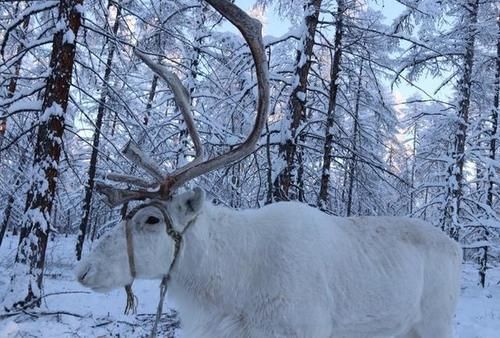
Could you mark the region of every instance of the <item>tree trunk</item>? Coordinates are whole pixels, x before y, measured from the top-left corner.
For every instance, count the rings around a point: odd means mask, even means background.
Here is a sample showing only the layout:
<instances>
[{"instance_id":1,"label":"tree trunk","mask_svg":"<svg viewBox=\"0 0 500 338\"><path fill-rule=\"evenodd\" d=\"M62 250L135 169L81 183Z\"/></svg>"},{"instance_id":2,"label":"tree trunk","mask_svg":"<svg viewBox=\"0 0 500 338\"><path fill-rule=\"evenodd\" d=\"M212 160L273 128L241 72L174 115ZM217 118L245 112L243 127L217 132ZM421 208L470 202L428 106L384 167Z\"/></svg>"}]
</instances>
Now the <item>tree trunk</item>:
<instances>
[{"instance_id":1,"label":"tree trunk","mask_svg":"<svg viewBox=\"0 0 500 338\"><path fill-rule=\"evenodd\" d=\"M357 147L359 120L359 108L360 104L361 92L363 69L363 63L360 67L356 94L356 98L354 115L353 120L353 128L352 157L350 167L347 201L347 210L346 214L348 218L352 215L352 208L353 194L354 182L356 173L357 159Z\"/></svg>"},{"instance_id":2,"label":"tree trunk","mask_svg":"<svg viewBox=\"0 0 500 338\"><path fill-rule=\"evenodd\" d=\"M116 47L116 43L114 41L108 40L110 44L103 80L100 99L98 107L92 146L91 156L88 173L88 180L85 189L85 194L83 204L83 213L82 220L79 227L79 231L76 246L76 254L77 260L81 260L82 251L85 238L88 227L91 210L92 199L94 188L99 149L101 130L103 122L103 118L106 108L106 102L108 94L108 83L111 74L113 59ZM113 36L117 36L121 13L121 8L119 4L116 7L116 15L112 30Z\"/></svg>"},{"instance_id":3,"label":"tree trunk","mask_svg":"<svg viewBox=\"0 0 500 338\"><path fill-rule=\"evenodd\" d=\"M465 159L465 149L469 116L473 66L474 64L475 38L479 0L470 0L467 7L468 13L468 30L465 43L465 49L463 70L463 74L459 84L459 99L457 116L458 118L458 129L455 136L452 155L451 153L452 162L448 168L447 189L445 199L446 200L441 225L442 229L448 233L450 237L458 241L460 229L459 216L464 183L463 176L463 170Z\"/></svg>"},{"instance_id":4,"label":"tree trunk","mask_svg":"<svg viewBox=\"0 0 500 338\"><path fill-rule=\"evenodd\" d=\"M416 163L416 155L417 139L418 135L417 128L418 128L417 121L415 121L415 124L413 129L412 152L412 158L411 173L410 180L411 188L410 195L409 208L408 212L410 216L411 214L412 216L414 208L415 204L415 189Z\"/></svg>"},{"instance_id":5,"label":"tree trunk","mask_svg":"<svg viewBox=\"0 0 500 338\"><path fill-rule=\"evenodd\" d=\"M8 226L12 210L13 205L15 200L13 194L10 194L8 197L7 204L6 208L5 208L3 216L2 223L0 226L0 247L1 245L4 237Z\"/></svg>"},{"instance_id":6,"label":"tree trunk","mask_svg":"<svg viewBox=\"0 0 500 338\"><path fill-rule=\"evenodd\" d=\"M5 135L7 128L7 120L5 119L0 119L0 149L2 148ZM1 157L1 150L0 152L0 159Z\"/></svg>"},{"instance_id":7,"label":"tree trunk","mask_svg":"<svg viewBox=\"0 0 500 338\"><path fill-rule=\"evenodd\" d=\"M80 10L83 0L61 0L59 6L59 15L58 20L64 23L65 28L55 32L53 39L52 52L49 65L51 72L47 79L40 120L37 132L34 157L32 167L32 179L30 188L27 195L25 217L22 225L16 258L14 274L11 279L10 288L5 304L7 309L18 309L40 306L43 280L43 273L48 235L50 230L50 219L56 188L60 155L65 122L65 114L67 107L75 54L75 43L81 20Z\"/></svg>"},{"instance_id":8,"label":"tree trunk","mask_svg":"<svg viewBox=\"0 0 500 338\"><path fill-rule=\"evenodd\" d=\"M494 91L494 99L493 106L491 114L491 122L492 124L490 133L490 137L489 153L490 163L494 163L496 159L496 153L498 133L498 119L500 107L500 38L498 38L497 43L496 70L495 76ZM488 207L493 207L494 203L494 179L496 176L495 168L490 164L490 167L488 169L488 180L487 203ZM497 15L498 34L500 34L500 15Z\"/></svg>"},{"instance_id":9,"label":"tree trunk","mask_svg":"<svg viewBox=\"0 0 500 338\"><path fill-rule=\"evenodd\" d=\"M334 125L336 105L339 82L339 78L341 69L342 46L343 30L343 17L345 9L344 0L337 0L337 15L335 29L334 54L330 70L330 84L329 99L325 131L325 136L323 154L323 163L319 195L318 200L318 205L320 209L324 210L328 208L329 200L329 194L330 170L332 159L333 125Z\"/></svg>"},{"instance_id":10,"label":"tree trunk","mask_svg":"<svg viewBox=\"0 0 500 338\"><path fill-rule=\"evenodd\" d=\"M21 179L18 174L17 176L16 174L15 182L13 190L9 195L7 199L7 205L4 211L2 222L0 226L0 246L2 245L3 239L8 228L12 212L13 206L14 208L15 198L14 193L18 190L21 185ZM24 165L20 164L20 167Z\"/></svg>"},{"instance_id":11,"label":"tree trunk","mask_svg":"<svg viewBox=\"0 0 500 338\"><path fill-rule=\"evenodd\" d=\"M302 44L297 52L296 59L296 67L294 79L294 86L288 103L290 115L287 117L291 120L289 128L286 132L287 137L280 146L279 155L282 159L284 166L277 176L274 185L274 198L279 201L284 200L293 200L298 198L300 193L291 194L291 190L292 186L296 186L297 166L297 147L297 131L301 123L305 118L305 112L307 88L307 82L312 60L314 41L322 0L310 0L305 7L305 26L307 27L301 39Z\"/></svg>"},{"instance_id":12,"label":"tree trunk","mask_svg":"<svg viewBox=\"0 0 500 338\"><path fill-rule=\"evenodd\" d=\"M266 200L265 205L269 204L273 202L273 165L271 149L271 135L268 122L266 122L266 159L268 168L266 172L267 189L266 196Z\"/></svg>"},{"instance_id":13,"label":"tree trunk","mask_svg":"<svg viewBox=\"0 0 500 338\"><path fill-rule=\"evenodd\" d=\"M188 67L189 71L185 81L186 85L185 86L188 92L191 105L193 105L193 94L196 88L196 83L198 75L198 71L200 64L200 56L203 39L207 36L207 32L204 29L207 17L206 18L207 5L203 0L197 0L199 7L194 10L194 28L195 30L191 48L188 54ZM187 154L188 154L189 144L189 134L185 123L181 115L179 122L180 133L179 134L179 146L176 155L176 167L180 167L186 165L189 161Z\"/></svg>"}]
</instances>

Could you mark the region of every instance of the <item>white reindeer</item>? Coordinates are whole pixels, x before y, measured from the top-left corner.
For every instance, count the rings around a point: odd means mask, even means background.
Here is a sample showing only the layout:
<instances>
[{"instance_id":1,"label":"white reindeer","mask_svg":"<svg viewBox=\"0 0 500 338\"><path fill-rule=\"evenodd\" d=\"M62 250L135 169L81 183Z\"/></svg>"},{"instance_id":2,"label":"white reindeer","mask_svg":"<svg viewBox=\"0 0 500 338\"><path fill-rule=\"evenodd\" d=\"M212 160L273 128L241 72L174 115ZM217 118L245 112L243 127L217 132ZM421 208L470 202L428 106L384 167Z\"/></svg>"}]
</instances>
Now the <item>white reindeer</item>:
<instances>
[{"instance_id":1,"label":"white reindeer","mask_svg":"<svg viewBox=\"0 0 500 338\"><path fill-rule=\"evenodd\" d=\"M459 246L440 231L417 220L399 217L333 217L303 204L290 202L272 204L260 209L238 211L204 202L204 194L199 188L161 203L146 203L138 207L127 222L132 235L137 278L160 278L166 274L173 258L174 242L164 229L169 221L179 233L185 230L182 249L171 275L169 293L180 314L186 337L254 337L374 338L379 337L452 338L452 321L458 296L461 253ZM92 253L80 265L78 276L80 283L97 291L103 291L130 284L133 278L130 272L125 230L120 225L99 242Z\"/></svg>"},{"instance_id":2,"label":"white reindeer","mask_svg":"<svg viewBox=\"0 0 500 338\"><path fill-rule=\"evenodd\" d=\"M202 145L194 125L185 91L177 78L143 54L137 54L170 85L196 148L197 159L165 177L137 148L129 145L124 153L158 180L161 188L154 190L141 179L115 175L108 178L139 185L147 189L121 190L100 184L98 188L112 206L126 201L150 199L131 211L122 225L109 232L80 264L77 271L78 281L99 292L130 285L134 278L160 278L170 275L169 294L179 311L185 336L193 338L412 338L452 338L452 322L459 292L459 278L461 259L461 248L440 231L418 220L398 217L366 217L348 218L334 217L300 203L286 202L272 204L260 209L238 211L206 203L203 191L198 189L174 196L174 190L193 178L233 162L251 153L266 120L269 92L265 54L260 33L260 24L227 0L206 0L217 10L239 28L249 45L255 62L259 95L255 127L247 140L229 152L204 162Z\"/></svg>"},{"instance_id":3,"label":"white reindeer","mask_svg":"<svg viewBox=\"0 0 500 338\"><path fill-rule=\"evenodd\" d=\"M173 254L174 243L165 230L165 214L179 232L185 229L182 249L171 275L169 294L179 311L185 337L216 338L252 337L355 338L399 337L412 338L452 338L451 324L458 296L461 253L459 246L440 231L418 220L398 217L359 217L351 218L333 217L303 204L290 202L272 204L260 209L238 211L204 202L204 192L196 189L162 203L142 204L128 221L131 229L137 278L160 278L167 273ZM97 291L103 291L130 284L133 279L130 272L125 231L121 225L105 236L80 266L78 276L80 283Z\"/></svg>"}]
</instances>

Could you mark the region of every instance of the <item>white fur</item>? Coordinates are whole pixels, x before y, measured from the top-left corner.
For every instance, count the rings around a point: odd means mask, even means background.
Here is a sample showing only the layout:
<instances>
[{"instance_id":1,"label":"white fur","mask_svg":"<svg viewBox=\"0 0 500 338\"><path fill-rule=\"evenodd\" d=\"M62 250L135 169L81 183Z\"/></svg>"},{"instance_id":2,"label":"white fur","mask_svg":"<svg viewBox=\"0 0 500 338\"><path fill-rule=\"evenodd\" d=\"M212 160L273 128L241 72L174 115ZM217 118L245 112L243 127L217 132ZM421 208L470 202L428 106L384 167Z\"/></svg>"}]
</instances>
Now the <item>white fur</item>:
<instances>
[{"instance_id":1,"label":"white fur","mask_svg":"<svg viewBox=\"0 0 500 338\"><path fill-rule=\"evenodd\" d=\"M275 203L259 209L238 211L209 204L201 206L204 196L199 189L176 197L164 204L178 230L182 230L190 221L195 220L185 234L183 247L172 276L169 294L179 310L185 336L192 338L265 338L269 337L338 338L451 338L451 324L458 296L461 253L459 246L440 231L418 220L398 217L363 217L349 218L333 217L308 206L293 202ZM131 281L123 227L118 227L100 242L79 268L78 277L83 284L99 291L126 285ZM141 210L132 218L137 278L160 278L167 270L172 258L173 242L167 235L163 221L156 225L144 224L150 215L163 219L161 213L153 206Z\"/></svg>"}]
</instances>

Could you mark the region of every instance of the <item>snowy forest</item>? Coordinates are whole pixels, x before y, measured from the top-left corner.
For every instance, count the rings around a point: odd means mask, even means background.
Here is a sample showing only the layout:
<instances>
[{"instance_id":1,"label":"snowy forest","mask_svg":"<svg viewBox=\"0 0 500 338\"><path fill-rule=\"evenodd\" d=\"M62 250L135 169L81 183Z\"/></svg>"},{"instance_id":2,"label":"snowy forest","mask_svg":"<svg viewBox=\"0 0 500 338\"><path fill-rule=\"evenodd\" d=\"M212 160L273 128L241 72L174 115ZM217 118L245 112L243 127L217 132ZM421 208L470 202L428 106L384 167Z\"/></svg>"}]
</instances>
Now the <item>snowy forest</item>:
<instances>
[{"instance_id":1,"label":"snowy forest","mask_svg":"<svg viewBox=\"0 0 500 338\"><path fill-rule=\"evenodd\" d=\"M118 227L138 202L130 200L111 209L101 191L109 184L130 191L156 178L158 171L169 174L199 158L198 142L203 143L206 160L236 150L252 133L262 90L252 52L239 31L206 0L1 0L0 5L0 313L0 337L146 337L154 324L158 298L158 281L138 281L133 285L138 301L136 312L123 314L128 295L121 289L99 295L77 284L74 268L113 227ZM201 187L206 193L206 202L235 209L256 209L283 201L298 201L335 216L407 216L428 222L462 245L463 253L461 296L454 322L456 338L500 338L500 2L493 0L238 0L232 2L263 23L263 42L269 89L268 116L249 155L186 181L179 191ZM183 329L174 305L167 301L157 329L161 336L174 337ZM180 78L181 89L166 82L147 62L152 62ZM149 170L126 151L133 144L136 157L146 156L155 168ZM189 105L192 121L182 110ZM185 102L180 102L176 89L181 91Z\"/></svg>"}]
</instances>

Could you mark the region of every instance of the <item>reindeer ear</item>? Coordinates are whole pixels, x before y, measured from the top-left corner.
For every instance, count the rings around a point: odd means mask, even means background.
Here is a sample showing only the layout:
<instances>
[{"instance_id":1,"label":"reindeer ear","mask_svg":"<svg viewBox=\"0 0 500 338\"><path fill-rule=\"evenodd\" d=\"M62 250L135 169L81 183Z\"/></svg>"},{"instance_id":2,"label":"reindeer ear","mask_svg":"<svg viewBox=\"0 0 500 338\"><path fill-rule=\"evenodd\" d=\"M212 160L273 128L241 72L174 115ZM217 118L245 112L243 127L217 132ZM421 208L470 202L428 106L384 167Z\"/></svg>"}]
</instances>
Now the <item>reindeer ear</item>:
<instances>
[{"instance_id":1,"label":"reindeer ear","mask_svg":"<svg viewBox=\"0 0 500 338\"><path fill-rule=\"evenodd\" d=\"M195 189L173 197L173 199L170 203L170 208L171 216L175 217L180 224L186 224L196 217L200 213L202 209L205 198L205 192L199 188L195 188Z\"/></svg>"},{"instance_id":2,"label":"reindeer ear","mask_svg":"<svg viewBox=\"0 0 500 338\"><path fill-rule=\"evenodd\" d=\"M188 194L187 198L184 203L185 203L186 212L189 213L196 215L201 211L205 198L205 191L200 188L196 187L189 193Z\"/></svg>"}]
</instances>

